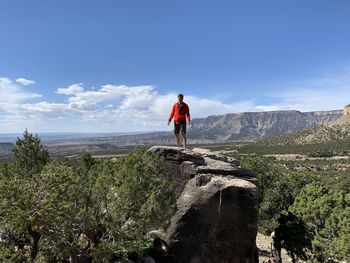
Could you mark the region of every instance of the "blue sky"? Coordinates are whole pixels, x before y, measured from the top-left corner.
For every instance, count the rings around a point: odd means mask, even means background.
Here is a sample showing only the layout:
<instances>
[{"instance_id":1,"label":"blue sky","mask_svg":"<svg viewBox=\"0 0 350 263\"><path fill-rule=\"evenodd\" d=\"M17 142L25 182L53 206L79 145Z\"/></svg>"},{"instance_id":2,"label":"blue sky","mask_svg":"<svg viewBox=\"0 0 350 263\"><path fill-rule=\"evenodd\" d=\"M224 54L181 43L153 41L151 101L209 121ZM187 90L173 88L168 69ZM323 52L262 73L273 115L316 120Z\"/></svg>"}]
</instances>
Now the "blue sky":
<instances>
[{"instance_id":1,"label":"blue sky","mask_svg":"<svg viewBox=\"0 0 350 263\"><path fill-rule=\"evenodd\" d=\"M350 102L350 1L301 0L287 1L190 1L132 1L103 0L97 1L48 1L2 0L0 7L0 133L21 132L26 128L33 132L111 132L167 130L166 120L177 93L182 92L190 106L193 118L233 112L291 109L304 111L340 109Z\"/></svg>"}]
</instances>

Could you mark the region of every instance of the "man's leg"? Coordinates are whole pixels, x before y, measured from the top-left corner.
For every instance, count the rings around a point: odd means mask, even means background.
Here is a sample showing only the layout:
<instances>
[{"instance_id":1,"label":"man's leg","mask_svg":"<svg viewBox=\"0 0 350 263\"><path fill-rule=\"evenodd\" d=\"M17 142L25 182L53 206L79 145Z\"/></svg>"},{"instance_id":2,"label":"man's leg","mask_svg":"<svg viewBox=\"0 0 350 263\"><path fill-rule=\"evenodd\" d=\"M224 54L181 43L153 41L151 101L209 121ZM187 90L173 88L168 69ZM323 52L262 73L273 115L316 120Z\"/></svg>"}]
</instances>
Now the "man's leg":
<instances>
[{"instance_id":1,"label":"man's leg","mask_svg":"<svg viewBox=\"0 0 350 263\"><path fill-rule=\"evenodd\" d=\"M187 145L187 140L186 133L184 132L182 132L182 144L185 149Z\"/></svg>"},{"instance_id":2,"label":"man's leg","mask_svg":"<svg viewBox=\"0 0 350 263\"><path fill-rule=\"evenodd\" d=\"M177 147L180 147L180 140L179 136L180 130L180 124L175 122L174 123L174 131L175 139Z\"/></svg>"},{"instance_id":3,"label":"man's leg","mask_svg":"<svg viewBox=\"0 0 350 263\"><path fill-rule=\"evenodd\" d=\"M185 149L187 145L186 129L186 122L182 122L184 123L181 123L181 128L182 140L182 144Z\"/></svg>"},{"instance_id":4,"label":"man's leg","mask_svg":"<svg viewBox=\"0 0 350 263\"><path fill-rule=\"evenodd\" d=\"M175 138L177 147L180 147L180 141L179 134L175 134Z\"/></svg>"}]
</instances>

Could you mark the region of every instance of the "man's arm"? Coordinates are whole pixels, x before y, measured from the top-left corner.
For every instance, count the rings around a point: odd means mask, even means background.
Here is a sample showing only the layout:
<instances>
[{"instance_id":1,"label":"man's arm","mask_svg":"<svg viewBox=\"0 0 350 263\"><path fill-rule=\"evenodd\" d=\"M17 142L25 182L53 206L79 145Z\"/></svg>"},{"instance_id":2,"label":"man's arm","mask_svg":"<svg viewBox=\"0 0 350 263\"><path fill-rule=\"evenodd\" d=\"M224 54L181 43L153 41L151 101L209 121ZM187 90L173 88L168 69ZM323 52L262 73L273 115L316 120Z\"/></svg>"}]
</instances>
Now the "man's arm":
<instances>
[{"instance_id":1,"label":"man's arm","mask_svg":"<svg viewBox=\"0 0 350 263\"><path fill-rule=\"evenodd\" d=\"M172 120L173 116L174 118L175 108L175 104L174 104L171 111L170 115L168 119L168 126Z\"/></svg>"},{"instance_id":2,"label":"man's arm","mask_svg":"<svg viewBox=\"0 0 350 263\"><path fill-rule=\"evenodd\" d=\"M188 105L187 106L186 117L189 125L190 127L190 121L191 121L190 117L190 113Z\"/></svg>"}]
</instances>

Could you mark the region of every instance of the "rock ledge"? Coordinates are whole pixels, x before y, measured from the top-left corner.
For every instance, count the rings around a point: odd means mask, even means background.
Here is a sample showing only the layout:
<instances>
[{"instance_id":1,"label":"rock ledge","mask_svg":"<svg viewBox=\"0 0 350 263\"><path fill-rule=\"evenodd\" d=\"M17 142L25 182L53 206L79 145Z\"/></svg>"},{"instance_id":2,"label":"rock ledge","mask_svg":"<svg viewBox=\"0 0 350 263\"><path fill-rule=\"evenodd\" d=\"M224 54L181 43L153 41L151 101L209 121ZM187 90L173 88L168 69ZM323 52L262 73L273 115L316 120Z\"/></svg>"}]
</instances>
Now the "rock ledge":
<instances>
[{"instance_id":1,"label":"rock ledge","mask_svg":"<svg viewBox=\"0 0 350 263\"><path fill-rule=\"evenodd\" d=\"M177 203L178 210L172 218L170 226L167 231L162 237L169 245L169 252L174 258L176 263L214 263L257 262L256 238L258 222L258 208L259 192L256 185L256 177L248 170L240 168L237 160L213 153L208 150L196 148L192 150L174 147L156 146L149 150L165 158L167 166L167 172L166 176L176 184L178 196Z\"/></svg>"}]
</instances>

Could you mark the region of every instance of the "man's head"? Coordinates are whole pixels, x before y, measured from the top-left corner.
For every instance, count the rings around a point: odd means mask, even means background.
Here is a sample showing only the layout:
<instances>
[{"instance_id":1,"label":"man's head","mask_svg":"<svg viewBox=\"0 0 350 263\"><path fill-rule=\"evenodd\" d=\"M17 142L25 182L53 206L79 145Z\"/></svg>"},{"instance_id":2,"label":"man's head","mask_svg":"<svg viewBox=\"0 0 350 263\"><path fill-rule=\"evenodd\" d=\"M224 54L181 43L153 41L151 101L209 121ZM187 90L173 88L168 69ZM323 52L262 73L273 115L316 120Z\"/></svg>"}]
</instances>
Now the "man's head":
<instances>
[{"instance_id":1,"label":"man's head","mask_svg":"<svg viewBox=\"0 0 350 263\"><path fill-rule=\"evenodd\" d=\"M184 95L182 94L178 94L178 100L179 102L183 102Z\"/></svg>"}]
</instances>

